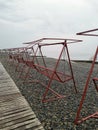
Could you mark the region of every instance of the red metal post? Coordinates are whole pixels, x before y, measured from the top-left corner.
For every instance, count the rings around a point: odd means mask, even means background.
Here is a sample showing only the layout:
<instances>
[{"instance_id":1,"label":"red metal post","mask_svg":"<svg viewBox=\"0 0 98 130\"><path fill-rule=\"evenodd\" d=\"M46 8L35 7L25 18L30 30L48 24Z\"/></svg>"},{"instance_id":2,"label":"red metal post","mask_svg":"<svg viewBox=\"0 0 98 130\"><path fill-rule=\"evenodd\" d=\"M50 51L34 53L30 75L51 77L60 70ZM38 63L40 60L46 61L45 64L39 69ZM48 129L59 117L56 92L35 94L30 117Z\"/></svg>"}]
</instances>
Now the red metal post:
<instances>
[{"instance_id":1,"label":"red metal post","mask_svg":"<svg viewBox=\"0 0 98 130\"><path fill-rule=\"evenodd\" d=\"M98 112L96 112L86 117L80 119L80 115L84 101L86 97L87 91L89 87L89 83L91 78L91 76L93 72L94 66L98 53L98 45L94 56L94 57L90 70L87 78L83 93L80 103L77 113L75 121L75 124L79 124L86 120L90 118L98 118ZM79 35L85 35L86 33L86 36L94 36L98 36L98 35L94 34L91 34L89 35L88 32L97 31L98 29L92 29L94 30L83 31L85 32L76 33Z\"/></svg>"}]
</instances>

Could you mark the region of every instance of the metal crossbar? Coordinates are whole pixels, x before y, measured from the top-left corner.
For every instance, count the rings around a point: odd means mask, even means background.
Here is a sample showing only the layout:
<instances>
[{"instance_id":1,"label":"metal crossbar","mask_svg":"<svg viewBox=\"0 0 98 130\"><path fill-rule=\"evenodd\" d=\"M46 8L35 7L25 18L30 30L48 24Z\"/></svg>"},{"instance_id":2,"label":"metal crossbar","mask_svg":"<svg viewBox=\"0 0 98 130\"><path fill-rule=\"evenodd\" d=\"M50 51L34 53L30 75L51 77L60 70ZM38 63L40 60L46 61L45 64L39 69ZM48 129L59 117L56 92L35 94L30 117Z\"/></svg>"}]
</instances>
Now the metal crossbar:
<instances>
[{"instance_id":1,"label":"metal crossbar","mask_svg":"<svg viewBox=\"0 0 98 130\"><path fill-rule=\"evenodd\" d=\"M92 32L98 31L98 28L95 29L89 30L77 33L77 35L81 35L88 36L98 36L98 34L89 33Z\"/></svg>"}]
</instances>

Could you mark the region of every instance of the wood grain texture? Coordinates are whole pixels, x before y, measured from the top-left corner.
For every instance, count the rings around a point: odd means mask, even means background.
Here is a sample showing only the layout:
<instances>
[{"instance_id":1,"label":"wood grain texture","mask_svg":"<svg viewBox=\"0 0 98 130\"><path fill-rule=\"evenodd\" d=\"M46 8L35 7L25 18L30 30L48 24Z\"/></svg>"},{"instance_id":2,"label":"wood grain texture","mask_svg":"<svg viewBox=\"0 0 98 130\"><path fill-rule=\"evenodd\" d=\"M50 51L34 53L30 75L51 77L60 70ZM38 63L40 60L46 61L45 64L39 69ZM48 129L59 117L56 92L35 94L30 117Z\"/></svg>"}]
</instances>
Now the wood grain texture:
<instances>
[{"instance_id":1,"label":"wood grain texture","mask_svg":"<svg viewBox=\"0 0 98 130\"><path fill-rule=\"evenodd\" d=\"M37 118L35 114L34 113L26 100L21 94L19 90L12 79L11 78L4 68L0 62L0 130L28 130L26 129L35 130L44 130L44 129L40 122Z\"/></svg>"}]
</instances>

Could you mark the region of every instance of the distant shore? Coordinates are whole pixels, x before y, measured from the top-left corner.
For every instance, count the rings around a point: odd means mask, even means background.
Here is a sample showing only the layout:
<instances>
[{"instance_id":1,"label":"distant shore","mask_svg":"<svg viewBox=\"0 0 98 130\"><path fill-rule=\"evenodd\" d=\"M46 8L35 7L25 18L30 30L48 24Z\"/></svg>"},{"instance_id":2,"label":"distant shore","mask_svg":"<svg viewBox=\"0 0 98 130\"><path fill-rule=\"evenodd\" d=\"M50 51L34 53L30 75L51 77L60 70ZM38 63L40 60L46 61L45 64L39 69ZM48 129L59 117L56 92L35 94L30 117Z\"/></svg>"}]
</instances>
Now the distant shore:
<instances>
[{"instance_id":1,"label":"distant shore","mask_svg":"<svg viewBox=\"0 0 98 130\"><path fill-rule=\"evenodd\" d=\"M88 63L92 63L94 61L88 60L72 60L70 61L77 62L81 62ZM97 64L98 64L98 61L94 62Z\"/></svg>"}]
</instances>

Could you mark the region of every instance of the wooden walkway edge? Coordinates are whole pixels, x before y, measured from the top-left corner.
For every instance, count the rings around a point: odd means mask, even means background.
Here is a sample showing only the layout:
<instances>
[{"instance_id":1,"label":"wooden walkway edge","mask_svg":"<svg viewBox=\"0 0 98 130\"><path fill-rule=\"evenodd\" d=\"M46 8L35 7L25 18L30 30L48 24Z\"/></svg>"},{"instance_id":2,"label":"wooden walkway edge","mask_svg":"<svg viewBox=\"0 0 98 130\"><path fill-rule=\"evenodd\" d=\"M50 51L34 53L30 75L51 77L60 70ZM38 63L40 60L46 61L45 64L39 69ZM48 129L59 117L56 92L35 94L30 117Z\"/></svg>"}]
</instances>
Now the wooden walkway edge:
<instances>
[{"instance_id":1,"label":"wooden walkway edge","mask_svg":"<svg viewBox=\"0 0 98 130\"><path fill-rule=\"evenodd\" d=\"M35 114L34 113L26 100L21 94L19 90L15 84L14 82L6 71L1 63L0 64L0 130L44 130L44 129L40 122L37 118Z\"/></svg>"}]
</instances>

